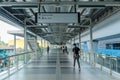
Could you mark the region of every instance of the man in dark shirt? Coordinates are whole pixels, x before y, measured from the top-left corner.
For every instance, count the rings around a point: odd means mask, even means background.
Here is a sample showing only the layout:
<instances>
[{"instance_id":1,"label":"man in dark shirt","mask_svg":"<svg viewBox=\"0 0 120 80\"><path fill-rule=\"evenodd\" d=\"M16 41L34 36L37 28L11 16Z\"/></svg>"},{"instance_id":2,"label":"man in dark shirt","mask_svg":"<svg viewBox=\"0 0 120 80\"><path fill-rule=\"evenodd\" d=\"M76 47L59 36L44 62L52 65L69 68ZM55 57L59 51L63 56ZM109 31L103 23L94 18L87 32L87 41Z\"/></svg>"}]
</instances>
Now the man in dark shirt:
<instances>
[{"instance_id":1,"label":"man in dark shirt","mask_svg":"<svg viewBox=\"0 0 120 80\"><path fill-rule=\"evenodd\" d=\"M47 53L49 56L49 46L47 46Z\"/></svg>"},{"instance_id":2,"label":"man in dark shirt","mask_svg":"<svg viewBox=\"0 0 120 80\"><path fill-rule=\"evenodd\" d=\"M77 59L78 66L80 71L80 64L79 60L80 56L79 54L80 50L78 47L77 48L75 43L73 44L74 46L74 48L72 49L74 61L74 65L73 65L75 69L75 64Z\"/></svg>"}]
</instances>

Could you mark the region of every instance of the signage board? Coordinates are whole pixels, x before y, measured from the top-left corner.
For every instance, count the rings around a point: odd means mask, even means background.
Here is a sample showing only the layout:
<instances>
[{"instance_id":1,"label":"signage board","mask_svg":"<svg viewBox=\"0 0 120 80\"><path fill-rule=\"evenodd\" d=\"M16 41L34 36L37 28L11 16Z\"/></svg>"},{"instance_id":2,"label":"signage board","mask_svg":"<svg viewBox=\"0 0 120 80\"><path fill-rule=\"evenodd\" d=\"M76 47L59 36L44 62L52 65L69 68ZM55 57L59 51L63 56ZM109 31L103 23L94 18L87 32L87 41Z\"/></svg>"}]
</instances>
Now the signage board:
<instances>
[{"instance_id":1,"label":"signage board","mask_svg":"<svg viewBox=\"0 0 120 80\"><path fill-rule=\"evenodd\" d=\"M78 13L37 13L36 15L36 19L37 23L79 23L79 18L80 20L79 15Z\"/></svg>"}]
</instances>

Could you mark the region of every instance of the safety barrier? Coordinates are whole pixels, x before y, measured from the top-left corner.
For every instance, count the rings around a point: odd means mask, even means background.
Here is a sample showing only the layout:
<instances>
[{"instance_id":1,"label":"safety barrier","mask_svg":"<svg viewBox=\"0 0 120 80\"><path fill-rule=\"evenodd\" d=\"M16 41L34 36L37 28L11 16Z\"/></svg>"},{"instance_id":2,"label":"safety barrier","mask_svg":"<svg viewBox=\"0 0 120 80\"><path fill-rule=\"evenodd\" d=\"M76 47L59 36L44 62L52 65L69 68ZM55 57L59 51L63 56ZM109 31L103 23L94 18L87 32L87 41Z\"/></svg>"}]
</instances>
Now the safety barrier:
<instances>
[{"instance_id":1,"label":"safety barrier","mask_svg":"<svg viewBox=\"0 0 120 80\"><path fill-rule=\"evenodd\" d=\"M112 56L116 56L120 57L120 50L116 50L108 49L98 49L97 53L100 54L104 54Z\"/></svg>"},{"instance_id":2,"label":"safety barrier","mask_svg":"<svg viewBox=\"0 0 120 80\"><path fill-rule=\"evenodd\" d=\"M29 62L32 57L32 53L34 52L24 52L22 53L15 53L15 55L8 56L1 58L0 59L0 77L1 75L0 79L3 79L9 76L20 69L26 64Z\"/></svg>"},{"instance_id":3,"label":"safety barrier","mask_svg":"<svg viewBox=\"0 0 120 80\"><path fill-rule=\"evenodd\" d=\"M96 68L100 68L101 70L105 70L111 74L109 75L113 75L114 72L115 75L115 77L117 73L120 77L120 59L119 52L118 51L120 50L114 51L114 49L112 53L111 50L99 50L99 52L95 52L91 54L95 54L93 55L95 56L94 59L95 57L94 61L94 65L92 65ZM84 61L89 63L90 64L91 64L91 60L90 59L91 55L90 56L91 53L90 52L82 50L81 53L81 59Z\"/></svg>"}]
</instances>

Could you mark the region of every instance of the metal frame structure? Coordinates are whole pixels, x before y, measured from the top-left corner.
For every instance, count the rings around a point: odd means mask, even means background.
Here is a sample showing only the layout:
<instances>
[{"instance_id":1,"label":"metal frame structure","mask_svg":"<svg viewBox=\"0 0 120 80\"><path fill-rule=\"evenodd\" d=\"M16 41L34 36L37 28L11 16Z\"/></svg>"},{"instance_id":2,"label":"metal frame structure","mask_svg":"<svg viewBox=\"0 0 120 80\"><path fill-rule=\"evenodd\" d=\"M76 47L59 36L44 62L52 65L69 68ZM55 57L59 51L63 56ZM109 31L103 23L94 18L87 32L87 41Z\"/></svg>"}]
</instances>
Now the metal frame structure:
<instances>
[{"instance_id":1,"label":"metal frame structure","mask_svg":"<svg viewBox=\"0 0 120 80\"><path fill-rule=\"evenodd\" d=\"M1 1L0 6L9 6L16 7L14 6L19 7L24 7L33 8L37 8L38 4L43 5L41 6L46 5L58 5L56 6L65 5L79 5L81 7L99 7L112 6L120 6L120 2L115 1L117 2L109 1L92 1L94 2L90 1L77 1L79 2L71 1L44 1L40 2L2 2Z\"/></svg>"},{"instance_id":2,"label":"metal frame structure","mask_svg":"<svg viewBox=\"0 0 120 80\"><path fill-rule=\"evenodd\" d=\"M110 0L103 1L97 0L99 1L87 0L89 1L79 0L42 0L30 0L32 1L25 0L21 1L17 0L11 0L5 1L7 0L2 0L0 3L0 15L1 15L6 18L10 20L16 24L22 26L23 28L26 27L28 28L26 29L41 37L45 39L51 43L56 44L64 44L71 39L75 37L75 36L84 32L87 30L89 30L89 26L93 26L92 27L115 13L120 10L119 5L120 7L120 2L118 1L108 1ZM72 24L37 24L35 21L35 13L38 13L36 12L41 12L48 13L46 12L62 13L64 12L69 13L73 12L80 13L80 23L76 24L70 23ZM91 23L90 25L89 19L91 19ZM25 18L26 20L27 19L25 24L24 22ZM49 33L51 34L48 34Z\"/></svg>"}]
</instances>

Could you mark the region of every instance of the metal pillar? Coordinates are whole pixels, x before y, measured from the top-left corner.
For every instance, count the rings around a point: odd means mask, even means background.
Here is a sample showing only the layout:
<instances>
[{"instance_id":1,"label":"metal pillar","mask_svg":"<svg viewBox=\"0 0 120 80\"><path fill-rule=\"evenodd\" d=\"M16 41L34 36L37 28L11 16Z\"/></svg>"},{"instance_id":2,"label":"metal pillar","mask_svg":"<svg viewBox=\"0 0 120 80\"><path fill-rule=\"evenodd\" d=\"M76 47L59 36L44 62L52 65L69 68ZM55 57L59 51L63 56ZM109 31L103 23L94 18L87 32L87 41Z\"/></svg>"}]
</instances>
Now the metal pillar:
<instances>
[{"instance_id":1,"label":"metal pillar","mask_svg":"<svg viewBox=\"0 0 120 80\"><path fill-rule=\"evenodd\" d=\"M27 52L27 44L28 46L27 39L27 28L26 24L26 20L25 18L25 22L24 31L24 52ZM24 62L26 65L27 61L27 54L25 54L24 57Z\"/></svg>"},{"instance_id":2,"label":"metal pillar","mask_svg":"<svg viewBox=\"0 0 120 80\"><path fill-rule=\"evenodd\" d=\"M90 27L90 63L94 65L95 67L95 55L93 49L93 38L92 31L92 27Z\"/></svg>"},{"instance_id":3,"label":"metal pillar","mask_svg":"<svg viewBox=\"0 0 120 80\"><path fill-rule=\"evenodd\" d=\"M81 33L79 31L79 47L81 50Z\"/></svg>"},{"instance_id":4,"label":"metal pillar","mask_svg":"<svg viewBox=\"0 0 120 80\"><path fill-rule=\"evenodd\" d=\"M14 35L14 54L16 54L16 35Z\"/></svg>"},{"instance_id":5,"label":"metal pillar","mask_svg":"<svg viewBox=\"0 0 120 80\"><path fill-rule=\"evenodd\" d=\"M81 49L81 33L79 31L79 48ZM82 52L80 49L80 54L82 57ZM80 58L81 60L81 57Z\"/></svg>"},{"instance_id":6,"label":"metal pillar","mask_svg":"<svg viewBox=\"0 0 120 80\"><path fill-rule=\"evenodd\" d=\"M14 54L16 54L16 35L14 35ZM16 64L17 70L18 68L18 64L19 58L18 57L20 56L16 56L15 58Z\"/></svg>"},{"instance_id":7,"label":"metal pillar","mask_svg":"<svg viewBox=\"0 0 120 80\"><path fill-rule=\"evenodd\" d=\"M47 40L46 45L47 46L49 46L49 42Z\"/></svg>"},{"instance_id":8,"label":"metal pillar","mask_svg":"<svg viewBox=\"0 0 120 80\"><path fill-rule=\"evenodd\" d=\"M42 46L42 38L41 40L41 48Z\"/></svg>"},{"instance_id":9,"label":"metal pillar","mask_svg":"<svg viewBox=\"0 0 120 80\"><path fill-rule=\"evenodd\" d=\"M74 44L75 42L75 36L74 38Z\"/></svg>"},{"instance_id":10,"label":"metal pillar","mask_svg":"<svg viewBox=\"0 0 120 80\"><path fill-rule=\"evenodd\" d=\"M45 40L43 40L43 45L45 49Z\"/></svg>"},{"instance_id":11,"label":"metal pillar","mask_svg":"<svg viewBox=\"0 0 120 80\"><path fill-rule=\"evenodd\" d=\"M44 39L44 47L46 47L46 41Z\"/></svg>"},{"instance_id":12,"label":"metal pillar","mask_svg":"<svg viewBox=\"0 0 120 80\"><path fill-rule=\"evenodd\" d=\"M71 42L71 49L73 44L72 42L72 38L70 42Z\"/></svg>"},{"instance_id":13,"label":"metal pillar","mask_svg":"<svg viewBox=\"0 0 120 80\"><path fill-rule=\"evenodd\" d=\"M44 47L46 47L46 41L44 39Z\"/></svg>"},{"instance_id":14,"label":"metal pillar","mask_svg":"<svg viewBox=\"0 0 120 80\"><path fill-rule=\"evenodd\" d=\"M37 34L35 37L35 42L37 45L36 46L35 53L38 59L39 54L38 56L38 47L37 38Z\"/></svg>"}]
</instances>

